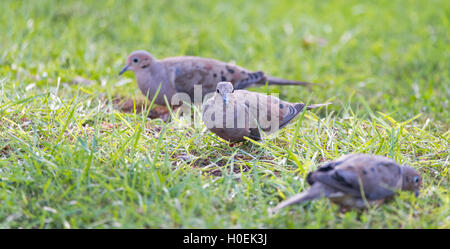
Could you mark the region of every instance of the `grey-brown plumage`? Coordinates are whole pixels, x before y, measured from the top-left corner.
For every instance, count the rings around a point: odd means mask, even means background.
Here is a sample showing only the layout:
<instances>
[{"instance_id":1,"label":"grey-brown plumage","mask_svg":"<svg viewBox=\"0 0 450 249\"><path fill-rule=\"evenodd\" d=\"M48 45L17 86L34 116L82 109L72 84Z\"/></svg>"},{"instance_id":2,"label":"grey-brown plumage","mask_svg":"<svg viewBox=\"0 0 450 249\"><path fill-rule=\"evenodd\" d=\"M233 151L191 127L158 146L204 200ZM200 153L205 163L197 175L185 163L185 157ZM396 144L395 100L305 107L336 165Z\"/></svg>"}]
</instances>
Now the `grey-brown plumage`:
<instances>
[{"instance_id":1,"label":"grey-brown plumage","mask_svg":"<svg viewBox=\"0 0 450 249\"><path fill-rule=\"evenodd\" d=\"M178 92L189 94L191 100L194 100L194 85L198 85L202 86L202 98L208 93L214 92L218 83L222 81L228 81L232 83L235 89L243 89L255 84L265 84L267 81L269 85L273 84L280 85L308 85L312 83L281 79L265 75L262 71L253 72L238 66L212 59L190 56L171 57L160 60L155 59L151 54L145 51L136 51L128 56L126 65L119 74L120 75L126 71L131 70L135 72L138 85L142 93L152 99L154 96L160 84L161 84L160 94L155 98L155 103L161 105L165 105L164 96L166 96L169 104L173 95Z\"/></svg>"},{"instance_id":2,"label":"grey-brown plumage","mask_svg":"<svg viewBox=\"0 0 450 249\"><path fill-rule=\"evenodd\" d=\"M301 103L291 103L281 100L277 97L244 90L234 90L233 85L229 82L220 82L217 86L217 90L213 97L207 100L203 107L203 120L208 129L227 141L234 142L245 141L244 136L256 140L261 140L260 129L268 134L272 133L284 127L296 117L301 111L305 109L305 104ZM306 106L307 110L318 107L328 105L328 104L319 104Z\"/></svg>"},{"instance_id":3,"label":"grey-brown plumage","mask_svg":"<svg viewBox=\"0 0 450 249\"><path fill-rule=\"evenodd\" d=\"M279 204L271 211L276 212L285 207L294 204L325 197L329 198L333 202L340 206L341 211L345 211L352 208L359 209L363 209L375 204L381 204L385 200L393 196L396 190L401 190L414 191L417 197L422 181L421 177L417 171L411 167L399 165L393 160L387 157L364 154L349 154L338 159L327 163L307 175L307 181L311 186L311 188L284 201Z\"/></svg>"}]
</instances>

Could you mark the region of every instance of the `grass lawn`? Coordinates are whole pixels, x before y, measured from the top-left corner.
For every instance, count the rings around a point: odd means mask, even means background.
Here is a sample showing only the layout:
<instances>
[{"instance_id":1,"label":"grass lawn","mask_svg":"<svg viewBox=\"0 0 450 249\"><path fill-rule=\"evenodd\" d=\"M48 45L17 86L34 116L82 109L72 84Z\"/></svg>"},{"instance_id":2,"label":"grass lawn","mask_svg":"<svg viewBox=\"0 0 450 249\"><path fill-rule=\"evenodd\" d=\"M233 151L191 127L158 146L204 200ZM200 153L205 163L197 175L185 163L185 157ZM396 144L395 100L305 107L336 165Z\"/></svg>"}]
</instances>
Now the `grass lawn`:
<instances>
[{"instance_id":1,"label":"grass lawn","mask_svg":"<svg viewBox=\"0 0 450 249\"><path fill-rule=\"evenodd\" d=\"M256 2L232 0L220 3L209 1L25 1L1 0L0 29L0 228L343 228L450 228L449 157L450 37L450 2L444 0L424 1L260 1ZM115 108L114 100L118 98L139 102L143 99L132 73L117 77L128 53L139 49L149 50L156 58L183 55L210 57L234 63L255 70L262 70L274 76L323 83L316 87L259 87L250 90L265 92L278 92L281 98L290 101L314 103L333 101L333 106L306 112L289 126L257 143L248 142L232 147L212 133L198 119L196 126L185 127L186 117L179 117L166 124L159 119L149 119L132 104L129 113ZM294 206L270 217L267 210L286 198L307 188L306 174L326 161L355 152L383 155L418 169L424 178L423 189L418 199L411 193L400 193L393 202L365 212L358 218L356 210L341 215L336 206L325 199Z\"/></svg>"}]
</instances>

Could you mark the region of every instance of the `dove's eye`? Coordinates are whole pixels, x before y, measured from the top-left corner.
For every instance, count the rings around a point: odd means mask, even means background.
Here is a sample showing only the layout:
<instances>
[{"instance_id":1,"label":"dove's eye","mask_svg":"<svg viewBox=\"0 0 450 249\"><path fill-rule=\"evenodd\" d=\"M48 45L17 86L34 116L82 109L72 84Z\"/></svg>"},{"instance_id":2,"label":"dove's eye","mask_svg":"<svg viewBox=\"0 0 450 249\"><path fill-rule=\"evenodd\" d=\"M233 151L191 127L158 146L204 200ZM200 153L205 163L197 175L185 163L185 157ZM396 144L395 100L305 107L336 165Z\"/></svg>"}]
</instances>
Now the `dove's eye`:
<instances>
[{"instance_id":1,"label":"dove's eye","mask_svg":"<svg viewBox=\"0 0 450 249\"><path fill-rule=\"evenodd\" d=\"M134 58L132 59L133 63L137 63L138 62L138 58Z\"/></svg>"},{"instance_id":2,"label":"dove's eye","mask_svg":"<svg viewBox=\"0 0 450 249\"><path fill-rule=\"evenodd\" d=\"M418 178L420 177L416 176L413 178L413 181L414 183L418 183L420 179Z\"/></svg>"},{"instance_id":3,"label":"dove's eye","mask_svg":"<svg viewBox=\"0 0 450 249\"><path fill-rule=\"evenodd\" d=\"M218 92L216 93L220 93L219 89L215 90Z\"/></svg>"}]
</instances>

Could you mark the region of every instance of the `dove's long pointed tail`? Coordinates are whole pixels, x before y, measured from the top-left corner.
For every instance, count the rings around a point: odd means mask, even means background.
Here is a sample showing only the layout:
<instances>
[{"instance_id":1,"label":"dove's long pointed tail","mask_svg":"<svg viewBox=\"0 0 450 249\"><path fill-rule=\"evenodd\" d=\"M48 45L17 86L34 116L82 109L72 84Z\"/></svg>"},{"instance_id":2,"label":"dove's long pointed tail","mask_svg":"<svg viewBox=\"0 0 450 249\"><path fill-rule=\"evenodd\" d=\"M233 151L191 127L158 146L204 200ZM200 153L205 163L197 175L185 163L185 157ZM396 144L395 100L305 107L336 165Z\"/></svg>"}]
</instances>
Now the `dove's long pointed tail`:
<instances>
[{"instance_id":1,"label":"dove's long pointed tail","mask_svg":"<svg viewBox=\"0 0 450 249\"><path fill-rule=\"evenodd\" d=\"M274 77L270 76L266 76L266 81L263 81L256 83L264 85L268 80L268 84L271 85L302 85L306 86L311 85L316 85L315 83L300 81L288 80Z\"/></svg>"},{"instance_id":2,"label":"dove's long pointed tail","mask_svg":"<svg viewBox=\"0 0 450 249\"><path fill-rule=\"evenodd\" d=\"M319 104L315 104L307 106L306 109L307 110L309 110L317 108L324 106L326 106L332 104L332 102L328 102L328 103Z\"/></svg>"},{"instance_id":3,"label":"dove's long pointed tail","mask_svg":"<svg viewBox=\"0 0 450 249\"><path fill-rule=\"evenodd\" d=\"M303 202L311 200L318 198L318 196L311 196L307 191L300 193L280 203L271 210L273 211L271 212L276 213L281 209L294 204Z\"/></svg>"},{"instance_id":4,"label":"dove's long pointed tail","mask_svg":"<svg viewBox=\"0 0 450 249\"><path fill-rule=\"evenodd\" d=\"M324 191L323 187L319 184L314 184L311 188L306 191L300 193L295 195L292 197L280 203L272 209L271 208L272 213L276 213L281 209L294 204L308 201L316 199L321 198L324 192Z\"/></svg>"}]
</instances>

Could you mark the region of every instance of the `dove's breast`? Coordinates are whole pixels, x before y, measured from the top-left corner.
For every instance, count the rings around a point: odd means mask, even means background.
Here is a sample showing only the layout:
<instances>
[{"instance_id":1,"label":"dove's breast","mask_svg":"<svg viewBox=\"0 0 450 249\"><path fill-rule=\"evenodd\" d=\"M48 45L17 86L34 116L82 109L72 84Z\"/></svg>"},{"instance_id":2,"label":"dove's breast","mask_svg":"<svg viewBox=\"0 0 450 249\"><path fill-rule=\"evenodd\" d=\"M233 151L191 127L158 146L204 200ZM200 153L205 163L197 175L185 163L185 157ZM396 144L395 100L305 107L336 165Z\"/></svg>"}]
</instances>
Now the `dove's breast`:
<instances>
[{"instance_id":1,"label":"dove's breast","mask_svg":"<svg viewBox=\"0 0 450 249\"><path fill-rule=\"evenodd\" d=\"M152 100L159 88L160 87L159 93L154 102L159 105L165 105L164 95L165 95L170 105L173 96L176 92L171 81L168 74L166 73L164 68L156 67L152 66L150 70L144 70L137 73L136 77L139 88L143 94Z\"/></svg>"}]
</instances>

